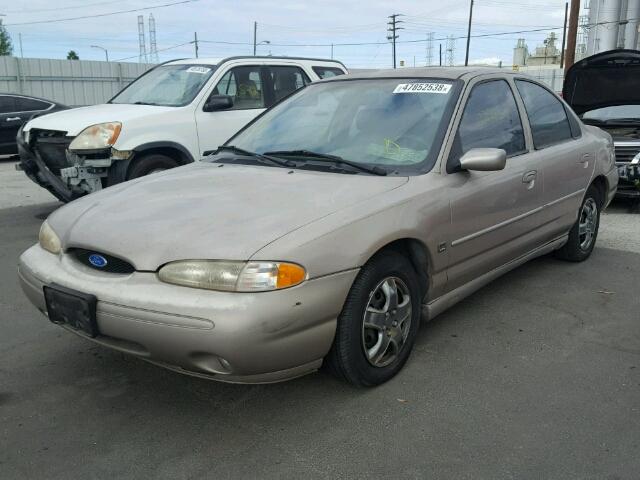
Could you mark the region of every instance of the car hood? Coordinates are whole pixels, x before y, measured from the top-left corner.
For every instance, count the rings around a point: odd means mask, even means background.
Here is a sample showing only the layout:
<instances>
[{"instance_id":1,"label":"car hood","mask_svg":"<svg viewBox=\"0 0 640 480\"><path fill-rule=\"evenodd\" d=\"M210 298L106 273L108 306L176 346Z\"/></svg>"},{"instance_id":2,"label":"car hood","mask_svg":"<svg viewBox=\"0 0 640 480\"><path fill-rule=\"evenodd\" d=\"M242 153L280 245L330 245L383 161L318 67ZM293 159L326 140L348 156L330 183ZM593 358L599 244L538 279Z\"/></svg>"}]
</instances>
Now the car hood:
<instances>
[{"instance_id":1,"label":"car hood","mask_svg":"<svg viewBox=\"0 0 640 480\"><path fill-rule=\"evenodd\" d=\"M638 83L640 76L640 51L621 49L605 52L588 57L574 64L568 71L565 78L563 89L563 97L578 115L600 108L621 105L640 105L640 89Z\"/></svg>"},{"instance_id":2,"label":"car hood","mask_svg":"<svg viewBox=\"0 0 640 480\"><path fill-rule=\"evenodd\" d=\"M143 117L175 111L174 107L122 104L102 104L65 110L38 117L28 122L23 130L27 131L32 128L65 131L68 136L75 136L89 126L100 123L118 121L123 123Z\"/></svg>"},{"instance_id":3,"label":"car hood","mask_svg":"<svg viewBox=\"0 0 640 480\"><path fill-rule=\"evenodd\" d=\"M84 248L116 256L131 262L137 270L153 271L166 262L182 259L208 259L247 260L257 251L285 234L339 210L367 200L407 183L407 177L356 175L202 162L160 173L112 187L72 202L52 214L48 221L61 238L64 248Z\"/></svg>"}]
</instances>

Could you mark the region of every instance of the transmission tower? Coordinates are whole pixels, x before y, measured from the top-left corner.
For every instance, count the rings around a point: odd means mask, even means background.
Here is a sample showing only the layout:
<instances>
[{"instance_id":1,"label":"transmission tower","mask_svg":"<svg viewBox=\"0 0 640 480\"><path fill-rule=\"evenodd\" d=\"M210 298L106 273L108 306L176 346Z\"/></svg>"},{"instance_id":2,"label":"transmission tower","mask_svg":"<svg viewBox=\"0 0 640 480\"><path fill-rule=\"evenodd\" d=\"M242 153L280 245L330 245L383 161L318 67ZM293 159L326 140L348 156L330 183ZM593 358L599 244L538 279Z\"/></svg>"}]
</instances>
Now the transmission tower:
<instances>
[{"instance_id":1,"label":"transmission tower","mask_svg":"<svg viewBox=\"0 0 640 480\"><path fill-rule=\"evenodd\" d=\"M148 63L148 58L147 58L145 38L144 20L142 15L139 15L138 18L139 46L139 63Z\"/></svg>"},{"instance_id":2,"label":"transmission tower","mask_svg":"<svg viewBox=\"0 0 640 480\"><path fill-rule=\"evenodd\" d=\"M455 51L456 46L455 41L455 39L453 35L448 35L446 41L447 66L452 66L454 65Z\"/></svg>"},{"instance_id":3,"label":"transmission tower","mask_svg":"<svg viewBox=\"0 0 640 480\"><path fill-rule=\"evenodd\" d=\"M152 13L150 13L148 21L149 25L149 61L152 63L158 63L159 59L157 50L156 37L156 29L155 20Z\"/></svg>"},{"instance_id":4,"label":"transmission tower","mask_svg":"<svg viewBox=\"0 0 640 480\"><path fill-rule=\"evenodd\" d=\"M427 66L431 66L433 61L433 48L434 36L434 32L430 32L427 34L426 53L426 64Z\"/></svg>"}]
</instances>

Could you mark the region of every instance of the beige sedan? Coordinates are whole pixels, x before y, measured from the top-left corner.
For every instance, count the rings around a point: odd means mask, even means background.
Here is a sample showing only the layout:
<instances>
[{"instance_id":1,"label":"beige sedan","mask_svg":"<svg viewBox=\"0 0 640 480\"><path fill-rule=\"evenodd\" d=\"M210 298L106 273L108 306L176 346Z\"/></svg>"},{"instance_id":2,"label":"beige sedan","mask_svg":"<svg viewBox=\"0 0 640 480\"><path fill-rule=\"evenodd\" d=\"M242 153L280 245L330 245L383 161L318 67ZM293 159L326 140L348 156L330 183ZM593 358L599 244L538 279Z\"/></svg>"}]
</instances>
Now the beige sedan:
<instances>
[{"instance_id":1,"label":"beige sedan","mask_svg":"<svg viewBox=\"0 0 640 480\"><path fill-rule=\"evenodd\" d=\"M181 372L228 382L272 382L297 377L325 366L342 378L360 387L380 384L398 373L409 357L421 321L430 319L498 276L535 257L553 252L563 259L579 262L589 257L596 241L600 213L615 194L618 179L610 135L582 123L563 101L543 85L515 72L470 69L407 69L343 76L309 85L264 113L203 161L116 186L70 203L52 214L42 227L39 242L20 257L19 274L25 294L51 321L90 340Z\"/></svg>"}]
</instances>

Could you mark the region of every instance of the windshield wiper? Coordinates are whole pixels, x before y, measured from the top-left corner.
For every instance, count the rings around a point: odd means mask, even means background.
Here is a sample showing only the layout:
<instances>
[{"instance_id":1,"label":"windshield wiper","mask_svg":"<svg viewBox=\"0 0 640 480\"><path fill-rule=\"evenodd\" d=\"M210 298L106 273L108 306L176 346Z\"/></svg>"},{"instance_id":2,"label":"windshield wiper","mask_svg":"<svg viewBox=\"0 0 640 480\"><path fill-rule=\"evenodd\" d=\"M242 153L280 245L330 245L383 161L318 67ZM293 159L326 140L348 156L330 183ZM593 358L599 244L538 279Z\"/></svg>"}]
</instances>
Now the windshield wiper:
<instances>
[{"instance_id":1,"label":"windshield wiper","mask_svg":"<svg viewBox=\"0 0 640 480\"><path fill-rule=\"evenodd\" d=\"M611 124L640 124L640 118L615 118L611 119L607 119L604 123Z\"/></svg>"},{"instance_id":2,"label":"windshield wiper","mask_svg":"<svg viewBox=\"0 0 640 480\"><path fill-rule=\"evenodd\" d=\"M139 105L144 105L159 106L159 104L150 102L137 101L132 104Z\"/></svg>"},{"instance_id":3,"label":"windshield wiper","mask_svg":"<svg viewBox=\"0 0 640 480\"><path fill-rule=\"evenodd\" d=\"M265 152L265 155L285 156L300 157L307 158L336 165L345 165L361 171L376 175L385 176L389 173L386 170L378 166L369 167L358 163L350 161L338 156L305 150L281 150L277 151Z\"/></svg>"},{"instance_id":4,"label":"windshield wiper","mask_svg":"<svg viewBox=\"0 0 640 480\"><path fill-rule=\"evenodd\" d=\"M207 151L202 154L206 156L223 151L228 151L239 155L253 157L258 160L264 163L273 164L284 167L293 167L296 165L292 162L288 161L279 159L272 157L267 154L260 154L256 152L252 152L232 145L223 145L212 151Z\"/></svg>"}]
</instances>

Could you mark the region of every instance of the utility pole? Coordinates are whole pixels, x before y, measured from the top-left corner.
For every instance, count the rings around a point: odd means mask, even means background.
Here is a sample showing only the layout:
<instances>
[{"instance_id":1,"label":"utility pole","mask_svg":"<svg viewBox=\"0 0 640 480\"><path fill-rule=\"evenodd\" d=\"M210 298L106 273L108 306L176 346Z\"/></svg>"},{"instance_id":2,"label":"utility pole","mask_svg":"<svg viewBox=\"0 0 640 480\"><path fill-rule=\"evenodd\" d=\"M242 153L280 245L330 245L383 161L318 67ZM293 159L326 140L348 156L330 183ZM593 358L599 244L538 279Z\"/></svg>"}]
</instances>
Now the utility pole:
<instances>
[{"instance_id":1,"label":"utility pole","mask_svg":"<svg viewBox=\"0 0 640 480\"><path fill-rule=\"evenodd\" d=\"M396 19L403 14L393 14L388 17L392 20L388 24L388 32L391 34L386 37L392 42L393 69L397 68L396 67L396 41L399 36L397 35L397 31L403 28L396 26L403 21Z\"/></svg>"},{"instance_id":2,"label":"utility pole","mask_svg":"<svg viewBox=\"0 0 640 480\"><path fill-rule=\"evenodd\" d=\"M19 35L19 39L20 57L23 58L23 52L22 37L20 32Z\"/></svg>"},{"instance_id":3,"label":"utility pole","mask_svg":"<svg viewBox=\"0 0 640 480\"><path fill-rule=\"evenodd\" d=\"M197 32L194 32L194 41L195 53L195 57L198 58L198 54L199 48L198 41Z\"/></svg>"},{"instance_id":4,"label":"utility pole","mask_svg":"<svg viewBox=\"0 0 640 480\"><path fill-rule=\"evenodd\" d=\"M253 38L253 56L256 56L257 42L257 23L258 22L254 21Z\"/></svg>"},{"instance_id":5,"label":"utility pole","mask_svg":"<svg viewBox=\"0 0 640 480\"><path fill-rule=\"evenodd\" d=\"M574 64L575 58L576 43L579 11L580 7L580 0L571 0L568 26L567 49L564 68L565 68L565 74L570 67Z\"/></svg>"},{"instance_id":6,"label":"utility pole","mask_svg":"<svg viewBox=\"0 0 640 480\"><path fill-rule=\"evenodd\" d=\"M333 61L334 57L334 45L332 42L331 47L331 58Z\"/></svg>"},{"instance_id":7,"label":"utility pole","mask_svg":"<svg viewBox=\"0 0 640 480\"><path fill-rule=\"evenodd\" d=\"M439 65L441 68L442 64L442 43L440 43L439 46Z\"/></svg>"},{"instance_id":8,"label":"utility pole","mask_svg":"<svg viewBox=\"0 0 640 480\"><path fill-rule=\"evenodd\" d=\"M565 49L566 41L566 34L568 15L568 8L569 4L567 1L565 4L565 11L563 29L563 33L562 44L560 62L560 68L563 68L564 64Z\"/></svg>"},{"instance_id":9,"label":"utility pole","mask_svg":"<svg viewBox=\"0 0 640 480\"><path fill-rule=\"evenodd\" d=\"M470 0L469 20L468 21L468 30L466 47L465 62L465 66L468 66L469 53L470 45L471 29L472 23L472 19L474 0Z\"/></svg>"}]
</instances>

